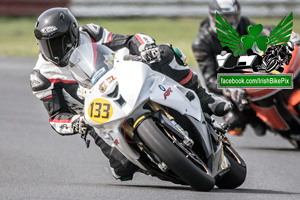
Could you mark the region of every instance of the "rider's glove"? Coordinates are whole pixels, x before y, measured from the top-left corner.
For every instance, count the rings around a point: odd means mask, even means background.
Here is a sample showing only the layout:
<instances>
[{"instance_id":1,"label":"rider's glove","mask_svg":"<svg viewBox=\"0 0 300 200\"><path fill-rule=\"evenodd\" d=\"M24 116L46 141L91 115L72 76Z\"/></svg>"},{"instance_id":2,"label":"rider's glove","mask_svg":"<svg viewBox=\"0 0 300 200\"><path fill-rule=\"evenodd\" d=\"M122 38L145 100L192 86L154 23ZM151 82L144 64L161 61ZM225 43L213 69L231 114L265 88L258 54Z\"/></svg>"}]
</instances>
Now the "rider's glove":
<instances>
[{"instance_id":1,"label":"rider's glove","mask_svg":"<svg viewBox=\"0 0 300 200\"><path fill-rule=\"evenodd\" d=\"M84 117L84 116L79 115L75 115L72 119L71 121L73 130L73 133L79 133L77 134L85 135L91 128L92 127L88 125Z\"/></svg>"},{"instance_id":2,"label":"rider's glove","mask_svg":"<svg viewBox=\"0 0 300 200\"><path fill-rule=\"evenodd\" d=\"M244 104L244 102L242 101L244 101L246 97L246 93L244 89L236 88L227 88L223 90L223 94L228 97L235 103L238 105L240 104Z\"/></svg>"},{"instance_id":3,"label":"rider's glove","mask_svg":"<svg viewBox=\"0 0 300 200\"><path fill-rule=\"evenodd\" d=\"M142 61L148 64L153 64L151 63L159 62L161 60L160 53L158 46L155 44L144 44L139 47L139 50Z\"/></svg>"}]
</instances>

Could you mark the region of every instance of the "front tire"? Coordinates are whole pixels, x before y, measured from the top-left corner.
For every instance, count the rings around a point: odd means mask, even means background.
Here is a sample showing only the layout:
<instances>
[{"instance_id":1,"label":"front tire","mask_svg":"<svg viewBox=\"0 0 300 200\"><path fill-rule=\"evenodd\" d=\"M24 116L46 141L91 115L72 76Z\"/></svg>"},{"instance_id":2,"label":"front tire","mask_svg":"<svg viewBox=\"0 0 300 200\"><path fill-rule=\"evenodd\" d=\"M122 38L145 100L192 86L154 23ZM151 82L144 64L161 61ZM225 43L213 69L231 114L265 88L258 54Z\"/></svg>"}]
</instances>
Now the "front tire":
<instances>
[{"instance_id":1,"label":"front tire","mask_svg":"<svg viewBox=\"0 0 300 200\"><path fill-rule=\"evenodd\" d=\"M200 191L210 191L214 187L215 183L215 179L208 172L208 174L186 157L183 152L179 150L155 124L152 118L148 118L141 123L137 129L138 134L144 142L168 167L170 169L185 182L190 185L194 189Z\"/></svg>"},{"instance_id":2,"label":"front tire","mask_svg":"<svg viewBox=\"0 0 300 200\"><path fill-rule=\"evenodd\" d=\"M295 140L291 139L288 141L298 150L300 150L300 141Z\"/></svg>"}]
</instances>

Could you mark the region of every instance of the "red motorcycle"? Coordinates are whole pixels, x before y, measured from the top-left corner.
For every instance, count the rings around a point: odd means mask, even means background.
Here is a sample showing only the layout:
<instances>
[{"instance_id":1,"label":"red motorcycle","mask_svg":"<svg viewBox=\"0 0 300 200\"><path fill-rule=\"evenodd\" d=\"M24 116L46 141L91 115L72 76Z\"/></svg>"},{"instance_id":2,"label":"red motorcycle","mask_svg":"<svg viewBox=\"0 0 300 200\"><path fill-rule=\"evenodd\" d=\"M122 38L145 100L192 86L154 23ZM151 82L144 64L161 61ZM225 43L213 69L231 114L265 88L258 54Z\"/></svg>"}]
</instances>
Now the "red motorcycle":
<instances>
[{"instance_id":1,"label":"red motorcycle","mask_svg":"<svg viewBox=\"0 0 300 200\"><path fill-rule=\"evenodd\" d=\"M284 138L291 142L296 148L300 149L300 74L299 76L300 68L300 52L299 47L295 44L295 48L292 54L292 58L288 66L284 64L284 73L293 73L293 89L245 89L247 95L247 99L250 104L257 115L267 126L269 130L280 135Z\"/></svg>"}]
</instances>

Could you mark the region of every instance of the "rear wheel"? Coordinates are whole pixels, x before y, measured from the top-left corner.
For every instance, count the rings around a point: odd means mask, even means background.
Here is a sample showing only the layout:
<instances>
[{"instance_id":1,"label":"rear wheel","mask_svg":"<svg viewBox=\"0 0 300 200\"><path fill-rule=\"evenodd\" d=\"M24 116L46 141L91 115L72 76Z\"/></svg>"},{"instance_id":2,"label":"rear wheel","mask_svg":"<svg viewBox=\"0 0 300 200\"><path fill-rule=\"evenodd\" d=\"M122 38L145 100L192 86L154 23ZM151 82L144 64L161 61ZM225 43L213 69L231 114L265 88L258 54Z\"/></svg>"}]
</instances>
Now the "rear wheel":
<instances>
[{"instance_id":1,"label":"rear wheel","mask_svg":"<svg viewBox=\"0 0 300 200\"><path fill-rule=\"evenodd\" d=\"M239 187L245 180L247 172L246 165L242 158L239 155L232 147L225 145L224 146L224 154L230 163L230 168L228 172L222 176L217 180L216 185L221 189L233 189Z\"/></svg>"},{"instance_id":2,"label":"rear wheel","mask_svg":"<svg viewBox=\"0 0 300 200\"><path fill-rule=\"evenodd\" d=\"M139 126L137 130L140 137L149 148L167 165L170 170L171 170L185 182L190 185L194 189L200 191L208 191L212 189L215 185L215 181L208 170L204 166L204 170L199 166L192 161L191 161L189 156L182 151L181 152L156 125L152 118L148 118L143 121Z\"/></svg>"}]
</instances>

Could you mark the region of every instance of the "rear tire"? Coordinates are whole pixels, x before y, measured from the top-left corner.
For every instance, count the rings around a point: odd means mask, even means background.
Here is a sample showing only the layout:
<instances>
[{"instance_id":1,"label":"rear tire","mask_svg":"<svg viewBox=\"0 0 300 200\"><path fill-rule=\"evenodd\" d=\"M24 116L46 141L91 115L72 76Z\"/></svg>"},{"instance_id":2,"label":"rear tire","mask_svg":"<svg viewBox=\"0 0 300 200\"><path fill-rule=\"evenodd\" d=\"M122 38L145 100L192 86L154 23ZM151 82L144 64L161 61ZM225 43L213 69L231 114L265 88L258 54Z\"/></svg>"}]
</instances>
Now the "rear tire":
<instances>
[{"instance_id":1,"label":"rear tire","mask_svg":"<svg viewBox=\"0 0 300 200\"><path fill-rule=\"evenodd\" d=\"M209 191L213 188L215 184L215 180L210 173L208 174L186 157L182 151L180 151L154 123L153 119L149 118L143 121L138 128L137 131L140 137L145 143L168 167L171 170L185 182L190 185L194 189L200 191Z\"/></svg>"},{"instance_id":2,"label":"rear tire","mask_svg":"<svg viewBox=\"0 0 300 200\"><path fill-rule=\"evenodd\" d=\"M245 180L247 172L246 165L244 161L232 147L224 145L224 154L230 163L230 171L223 175L216 183L217 187L221 189L233 189L239 187Z\"/></svg>"}]
</instances>

